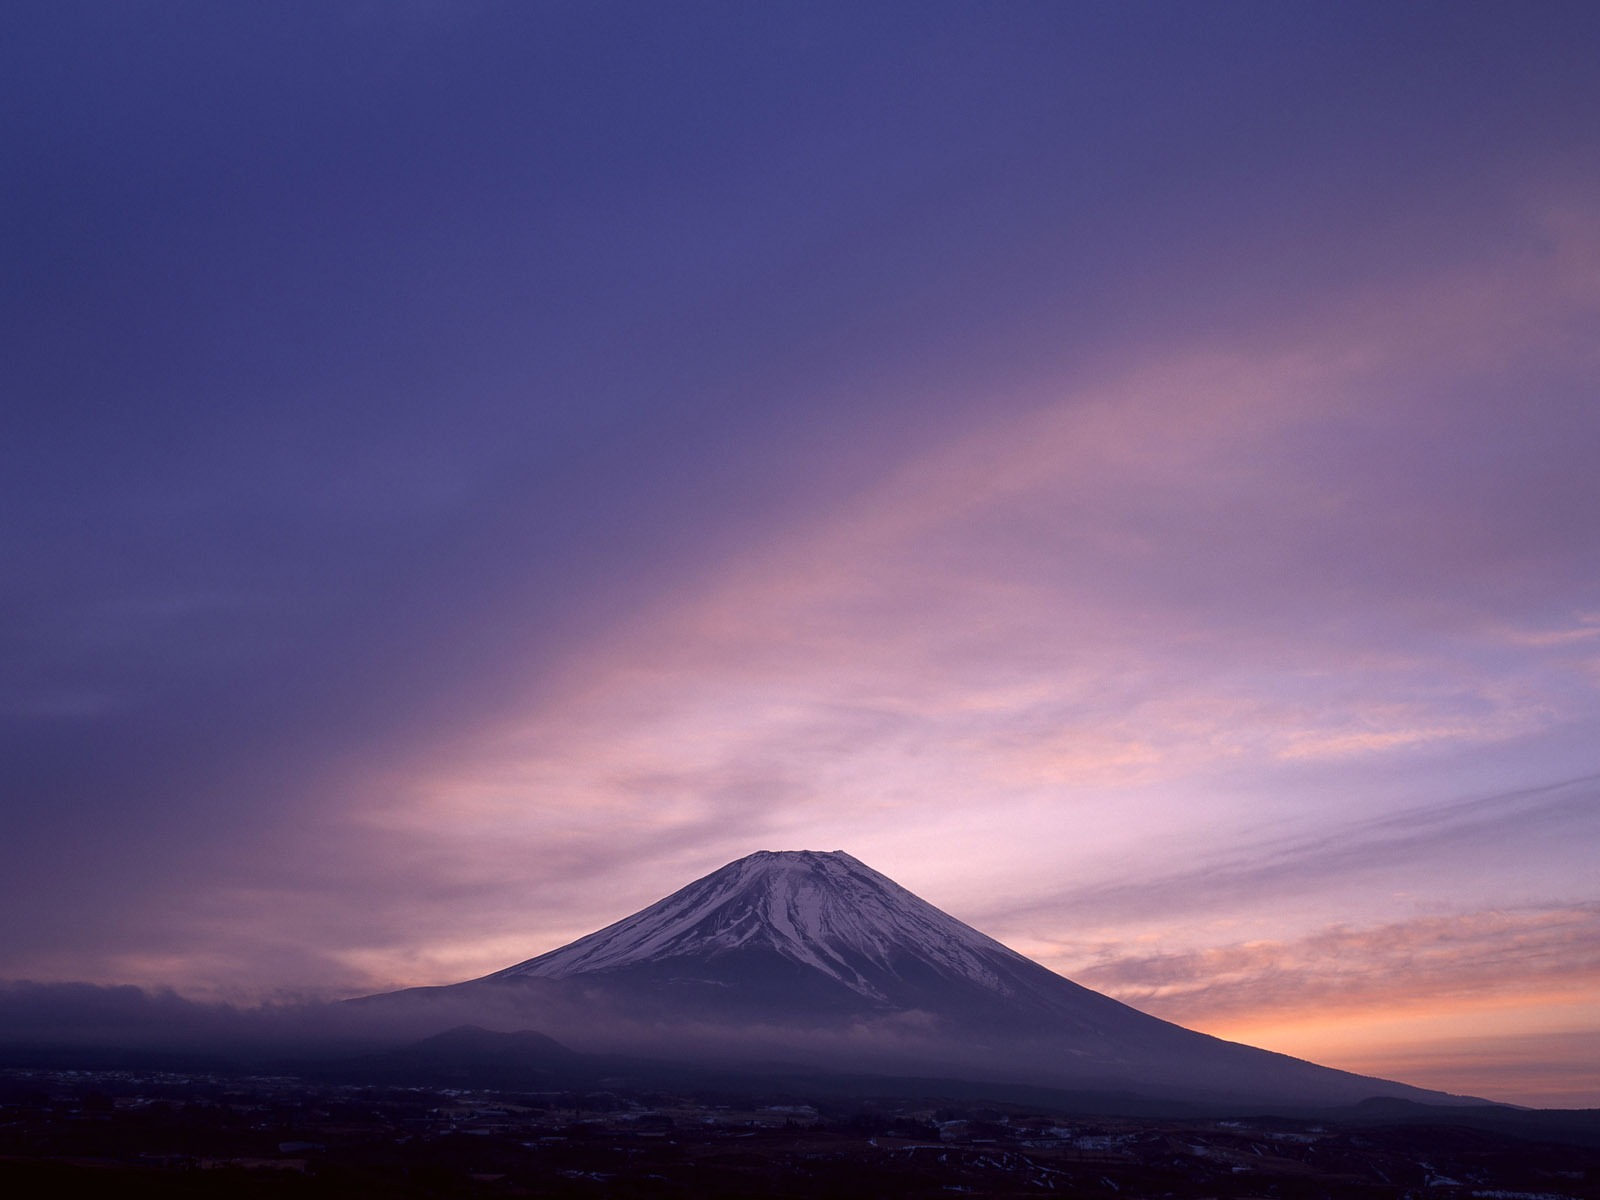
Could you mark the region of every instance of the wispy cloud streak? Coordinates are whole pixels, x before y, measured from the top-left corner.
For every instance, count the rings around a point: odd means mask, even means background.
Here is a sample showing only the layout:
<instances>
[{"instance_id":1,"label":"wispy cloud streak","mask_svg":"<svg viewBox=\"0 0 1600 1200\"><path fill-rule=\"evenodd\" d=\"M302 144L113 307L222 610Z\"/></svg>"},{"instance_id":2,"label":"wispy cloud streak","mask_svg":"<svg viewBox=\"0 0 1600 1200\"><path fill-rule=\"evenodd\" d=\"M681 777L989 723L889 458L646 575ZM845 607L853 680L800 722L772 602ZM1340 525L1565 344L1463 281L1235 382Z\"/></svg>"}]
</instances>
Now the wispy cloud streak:
<instances>
[{"instance_id":1,"label":"wispy cloud streak","mask_svg":"<svg viewBox=\"0 0 1600 1200\"><path fill-rule=\"evenodd\" d=\"M1267 1021L1284 1013L1337 1014L1352 1007L1458 1009L1462 1006L1491 1006L1512 999L1590 996L1600 987L1600 903L1564 907L1480 912L1418 919L1372 927L1329 926L1291 942L1248 942L1187 952L1109 957L1073 972L1079 981L1171 1019L1203 1028Z\"/></svg>"},{"instance_id":2,"label":"wispy cloud streak","mask_svg":"<svg viewBox=\"0 0 1600 1200\"><path fill-rule=\"evenodd\" d=\"M1089 920L1171 917L1196 911L1236 911L1324 888L1330 884L1364 886L1410 872L1426 873L1466 851L1493 850L1522 861L1530 849L1593 844L1600 835L1600 776L1587 776L1529 789L1441 805L1429 805L1337 827L1313 836L1248 842L1204 855L1203 860L1176 872L1147 874L1126 883L1103 883L1057 892L1025 907L989 911L985 916L1000 925L1041 912L1070 913ZM1546 885L1558 893L1583 882L1556 874Z\"/></svg>"}]
</instances>

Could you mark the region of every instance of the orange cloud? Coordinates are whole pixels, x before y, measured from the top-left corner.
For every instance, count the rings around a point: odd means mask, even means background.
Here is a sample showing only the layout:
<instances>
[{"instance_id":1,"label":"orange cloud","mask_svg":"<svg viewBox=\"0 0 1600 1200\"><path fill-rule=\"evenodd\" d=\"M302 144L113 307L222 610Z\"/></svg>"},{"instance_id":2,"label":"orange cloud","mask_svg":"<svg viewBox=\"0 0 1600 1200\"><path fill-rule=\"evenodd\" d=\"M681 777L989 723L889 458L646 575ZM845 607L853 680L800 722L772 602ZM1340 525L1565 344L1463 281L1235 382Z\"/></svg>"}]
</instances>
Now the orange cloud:
<instances>
[{"instance_id":1,"label":"orange cloud","mask_svg":"<svg viewBox=\"0 0 1600 1200\"><path fill-rule=\"evenodd\" d=\"M1331 925L1292 942L1263 941L1124 957L1102 949L1103 961L1071 969L1079 981L1183 1021L1211 1022L1276 1012L1329 1011L1364 1003L1391 1011L1408 1006L1499 1005L1505 996L1600 994L1600 903L1548 909L1496 910L1448 916L1424 917L1366 928Z\"/></svg>"},{"instance_id":2,"label":"orange cloud","mask_svg":"<svg viewBox=\"0 0 1600 1200\"><path fill-rule=\"evenodd\" d=\"M1258 941L1172 952L1120 954L1115 946L1101 946L1098 962L1052 964L1079 981L1167 1019L1222 1036L1358 1071L1434 1086L1542 1104L1600 1100L1600 1067L1593 1058L1569 1057L1573 1048L1600 1043L1600 1014L1592 1000L1600 991L1600 903L1552 908L1497 910L1416 919L1365 928L1332 925L1292 942ZM1526 1039L1537 1032L1547 1058L1529 1057Z\"/></svg>"}]
</instances>

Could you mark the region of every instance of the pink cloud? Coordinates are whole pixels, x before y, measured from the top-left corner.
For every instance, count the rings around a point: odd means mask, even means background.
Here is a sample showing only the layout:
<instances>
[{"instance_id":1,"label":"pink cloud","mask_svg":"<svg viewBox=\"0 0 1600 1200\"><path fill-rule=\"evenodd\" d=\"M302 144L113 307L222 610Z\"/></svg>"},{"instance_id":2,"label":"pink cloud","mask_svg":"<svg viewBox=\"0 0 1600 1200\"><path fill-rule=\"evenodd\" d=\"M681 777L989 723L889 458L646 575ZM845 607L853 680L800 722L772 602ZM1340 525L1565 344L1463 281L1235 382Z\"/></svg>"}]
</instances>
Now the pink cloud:
<instances>
[{"instance_id":1,"label":"pink cloud","mask_svg":"<svg viewBox=\"0 0 1600 1200\"><path fill-rule=\"evenodd\" d=\"M1501 1003L1505 996L1591 995L1600 985L1600 903L1557 908L1477 912L1415 919L1371 927L1331 925L1290 942L1258 941L1141 955L1103 951L1105 961L1079 967L1072 973L1081 982L1182 1023L1240 1025L1276 1012L1335 1012L1360 1004L1389 1010L1400 1005L1430 1007Z\"/></svg>"},{"instance_id":2,"label":"pink cloud","mask_svg":"<svg viewBox=\"0 0 1600 1200\"><path fill-rule=\"evenodd\" d=\"M1592 649L1586 637L1520 639L1507 630L1583 630L1600 582L1581 573L1594 533L1570 517L1567 492L1500 511L1499 502L1551 472L1543 450L1565 451L1564 428L1591 428L1592 405L1505 390L1537 358L1583 374L1595 355L1571 318L1600 301L1585 269L1595 250L1581 228L1533 221L1527 243L1494 259L1286 310L1274 324L1203 347L1111 347L1101 362L995 382L991 421L912 458L888 463L874 488L724 558L718 568L573 651L528 704L436 751L351 779L356 828L380 846L425 845L430 879L486 880L501 914L483 934L482 969L520 927L530 953L623 913L613 904L555 899L567 862L606 871L639 903L759 844L846 845L913 884L976 896L986 875L1002 871L1017 890L1154 846L1153 872L1245 829L1284 820L1314 828L1340 770L1445 761L1575 729L1593 707ZM1393 790L1345 791L1339 804L1370 816L1393 804ZM1561 485L1600 503L1600 481L1560 462ZM385 953L371 945L349 951L370 963Z\"/></svg>"}]
</instances>

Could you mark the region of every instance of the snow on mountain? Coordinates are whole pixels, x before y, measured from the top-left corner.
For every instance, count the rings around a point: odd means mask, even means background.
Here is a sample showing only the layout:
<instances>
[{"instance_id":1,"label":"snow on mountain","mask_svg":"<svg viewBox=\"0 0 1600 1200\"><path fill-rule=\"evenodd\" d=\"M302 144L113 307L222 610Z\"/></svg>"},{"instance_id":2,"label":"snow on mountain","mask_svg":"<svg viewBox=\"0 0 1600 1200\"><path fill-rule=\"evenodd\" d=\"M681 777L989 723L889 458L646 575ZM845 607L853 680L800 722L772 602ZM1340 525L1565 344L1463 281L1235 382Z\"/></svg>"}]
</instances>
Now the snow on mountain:
<instances>
[{"instance_id":1,"label":"snow on mountain","mask_svg":"<svg viewBox=\"0 0 1600 1200\"><path fill-rule=\"evenodd\" d=\"M760 851L730 864L629 917L563 947L496 973L489 978L541 977L561 978L671 959L713 958L738 950L764 949L828 976L868 1000L891 1004L894 999L882 983L885 972L892 976L909 955L921 958L942 973L1006 996L1016 993L1010 974L1033 963L945 913L842 851Z\"/></svg>"}]
</instances>

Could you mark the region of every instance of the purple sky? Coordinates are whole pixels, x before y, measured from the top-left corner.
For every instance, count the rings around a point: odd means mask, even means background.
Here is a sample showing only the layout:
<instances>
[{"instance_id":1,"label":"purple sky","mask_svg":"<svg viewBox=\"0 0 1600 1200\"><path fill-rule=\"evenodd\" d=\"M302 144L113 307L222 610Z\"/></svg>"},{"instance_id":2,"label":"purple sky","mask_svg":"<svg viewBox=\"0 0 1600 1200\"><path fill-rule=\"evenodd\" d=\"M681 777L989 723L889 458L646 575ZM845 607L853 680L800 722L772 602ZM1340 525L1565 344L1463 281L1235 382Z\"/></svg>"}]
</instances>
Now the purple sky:
<instances>
[{"instance_id":1,"label":"purple sky","mask_svg":"<svg viewBox=\"0 0 1600 1200\"><path fill-rule=\"evenodd\" d=\"M1600 1105L1600 145L1600 9L1591 4L526 4L146 5L49 1L0 13L6 354L0 357L0 796L1 978L172 984L195 995L335 994L470 977L555 947L755 848L845 849L947 910L1080 981L1197 1028L1409 1082L1537 1103Z\"/></svg>"}]
</instances>

